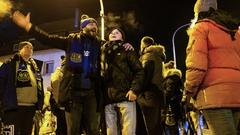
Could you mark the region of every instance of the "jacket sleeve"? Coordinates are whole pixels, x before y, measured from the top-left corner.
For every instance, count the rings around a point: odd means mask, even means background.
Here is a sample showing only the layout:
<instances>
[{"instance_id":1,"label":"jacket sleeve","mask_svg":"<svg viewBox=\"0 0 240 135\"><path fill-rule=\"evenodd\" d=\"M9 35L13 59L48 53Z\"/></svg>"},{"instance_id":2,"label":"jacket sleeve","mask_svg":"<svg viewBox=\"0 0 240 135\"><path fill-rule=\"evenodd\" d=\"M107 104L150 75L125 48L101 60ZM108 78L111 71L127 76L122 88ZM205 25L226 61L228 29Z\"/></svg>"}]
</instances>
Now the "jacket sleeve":
<instances>
[{"instance_id":1,"label":"jacket sleeve","mask_svg":"<svg viewBox=\"0 0 240 135\"><path fill-rule=\"evenodd\" d=\"M0 68L0 101L2 105L3 96L6 85L7 77L7 72L6 67L7 69L7 64L4 63ZM0 109L2 109L1 107Z\"/></svg>"},{"instance_id":2,"label":"jacket sleeve","mask_svg":"<svg viewBox=\"0 0 240 135\"><path fill-rule=\"evenodd\" d=\"M195 97L197 94L199 90L200 86L203 81L205 75L208 68L208 46L207 41L208 37L208 31L207 24L203 22L201 24L201 22L195 25L195 26L190 32L189 40L186 52L186 80L184 85L186 92L186 94L192 97Z\"/></svg>"},{"instance_id":3,"label":"jacket sleeve","mask_svg":"<svg viewBox=\"0 0 240 135\"><path fill-rule=\"evenodd\" d=\"M35 38L40 42L46 45L56 48L65 50L67 49L68 41L69 38L67 37L51 34L48 33L44 31L38 27L34 25L33 25L30 30L29 33L31 35Z\"/></svg>"},{"instance_id":4,"label":"jacket sleeve","mask_svg":"<svg viewBox=\"0 0 240 135\"><path fill-rule=\"evenodd\" d=\"M3 70L2 72L3 68L2 69L0 65L0 117L2 117L2 114L1 116L3 109L3 100L2 102L3 96L3 91L4 87L3 89L4 85Z\"/></svg>"},{"instance_id":5,"label":"jacket sleeve","mask_svg":"<svg viewBox=\"0 0 240 135\"><path fill-rule=\"evenodd\" d=\"M59 87L60 83L62 79L63 75L62 69L59 67L51 74L51 86L53 90L52 93L54 98L57 99L58 99Z\"/></svg>"},{"instance_id":6,"label":"jacket sleeve","mask_svg":"<svg viewBox=\"0 0 240 135\"><path fill-rule=\"evenodd\" d=\"M150 60L146 62L145 62L143 66L144 72L144 76L145 74L144 78L143 87L144 90L148 88L145 87L150 86L151 81L153 77L154 71L154 61Z\"/></svg>"},{"instance_id":7,"label":"jacket sleeve","mask_svg":"<svg viewBox=\"0 0 240 135\"><path fill-rule=\"evenodd\" d=\"M129 51L127 58L128 59L128 63L132 72L133 72L133 79L131 85L131 90L133 90L134 91L136 95L140 95L138 94L141 93L143 84L144 72L144 71L138 57L137 58L137 54L133 51Z\"/></svg>"}]
</instances>

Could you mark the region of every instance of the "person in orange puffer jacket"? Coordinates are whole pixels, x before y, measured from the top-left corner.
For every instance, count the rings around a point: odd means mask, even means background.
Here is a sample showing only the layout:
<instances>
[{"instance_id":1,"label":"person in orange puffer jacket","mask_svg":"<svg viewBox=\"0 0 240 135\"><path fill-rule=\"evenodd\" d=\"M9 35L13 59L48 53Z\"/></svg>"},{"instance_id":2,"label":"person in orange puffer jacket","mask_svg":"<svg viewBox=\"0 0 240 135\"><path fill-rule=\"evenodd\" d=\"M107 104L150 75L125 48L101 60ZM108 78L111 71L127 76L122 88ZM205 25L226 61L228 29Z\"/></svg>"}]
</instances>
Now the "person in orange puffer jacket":
<instances>
[{"instance_id":1,"label":"person in orange puffer jacket","mask_svg":"<svg viewBox=\"0 0 240 135\"><path fill-rule=\"evenodd\" d=\"M201 111L213 135L227 135L225 134L237 135L237 129L240 118L240 97L239 99L240 91L239 89L240 85L240 36L239 25L240 21L232 17L224 11L217 9L217 0L197 0L194 8L195 16L195 21L188 30L189 38L189 42L186 51L186 80L184 85L187 96L194 98L196 108Z\"/></svg>"}]
</instances>

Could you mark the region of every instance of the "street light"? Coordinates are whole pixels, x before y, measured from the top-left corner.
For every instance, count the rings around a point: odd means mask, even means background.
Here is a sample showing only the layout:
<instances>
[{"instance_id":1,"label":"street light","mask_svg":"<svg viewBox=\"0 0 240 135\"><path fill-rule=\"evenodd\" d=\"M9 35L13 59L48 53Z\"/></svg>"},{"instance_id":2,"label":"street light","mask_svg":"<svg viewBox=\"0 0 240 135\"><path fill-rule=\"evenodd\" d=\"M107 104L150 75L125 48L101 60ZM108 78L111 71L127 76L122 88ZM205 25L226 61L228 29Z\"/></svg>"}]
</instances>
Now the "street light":
<instances>
[{"instance_id":1,"label":"street light","mask_svg":"<svg viewBox=\"0 0 240 135\"><path fill-rule=\"evenodd\" d=\"M104 35L105 37L104 33L105 29L104 31L104 11L103 0L100 0L100 6L101 10L100 10L101 24L101 39L104 40Z\"/></svg>"},{"instance_id":2,"label":"street light","mask_svg":"<svg viewBox=\"0 0 240 135\"><path fill-rule=\"evenodd\" d=\"M187 26L190 26L191 24L192 23L189 23L182 25L176 29L172 37L172 47L173 55L174 63L174 67L176 70L177 66L176 62L177 62L176 56L175 43L175 37L177 32L181 29Z\"/></svg>"}]
</instances>

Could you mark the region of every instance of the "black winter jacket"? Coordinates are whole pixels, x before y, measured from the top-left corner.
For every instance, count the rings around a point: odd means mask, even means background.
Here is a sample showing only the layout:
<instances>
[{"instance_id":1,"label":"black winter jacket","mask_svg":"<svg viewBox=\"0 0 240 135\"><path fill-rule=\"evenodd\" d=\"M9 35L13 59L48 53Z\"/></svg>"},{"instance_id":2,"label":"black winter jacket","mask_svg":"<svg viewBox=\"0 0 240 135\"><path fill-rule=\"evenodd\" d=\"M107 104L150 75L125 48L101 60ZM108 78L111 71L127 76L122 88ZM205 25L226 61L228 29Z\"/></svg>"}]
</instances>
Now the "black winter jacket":
<instances>
[{"instance_id":1,"label":"black winter jacket","mask_svg":"<svg viewBox=\"0 0 240 135\"><path fill-rule=\"evenodd\" d=\"M106 65L107 63L107 69L105 68L106 66L102 66L102 76L104 77L104 81L106 85L106 104L110 103L114 103L124 101L129 101L126 97L126 95L129 90L133 90L137 95L141 92L144 74L143 69L139 60L136 53L133 51L126 51L124 47L122 46L124 42L120 41L115 41L111 42L108 42L104 44L101 48L101 65Z\"/></svg>"}]
</instances>

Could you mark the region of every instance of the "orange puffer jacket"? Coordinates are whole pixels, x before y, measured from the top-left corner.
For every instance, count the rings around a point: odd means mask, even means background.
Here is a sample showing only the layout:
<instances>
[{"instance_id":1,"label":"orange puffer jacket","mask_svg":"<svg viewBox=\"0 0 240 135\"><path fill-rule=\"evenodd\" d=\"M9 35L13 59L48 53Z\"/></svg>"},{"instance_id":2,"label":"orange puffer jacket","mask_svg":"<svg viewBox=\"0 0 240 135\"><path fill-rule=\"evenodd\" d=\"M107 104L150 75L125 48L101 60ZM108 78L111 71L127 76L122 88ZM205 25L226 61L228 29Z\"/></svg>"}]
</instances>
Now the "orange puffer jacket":
<instances>
[{"instance_id":1,"label":"orange puffer jacket","mask_svg":"<svg viewBox=\"0 0 240 135\"><path fill-rule=\"evenodd\" d=\"M213 21L208 19L205 19L195 25L189 32L190 35L189 42L187 49L186 65L187 69L186 74L185 89L187 93L193 97L196 101L196 106L198 109L219 108L231 108L240 107L240 31L238 30L235 34L235 40L231 38L231 35L229 34L231 31Z\"/></svg>"}]
</instances>

